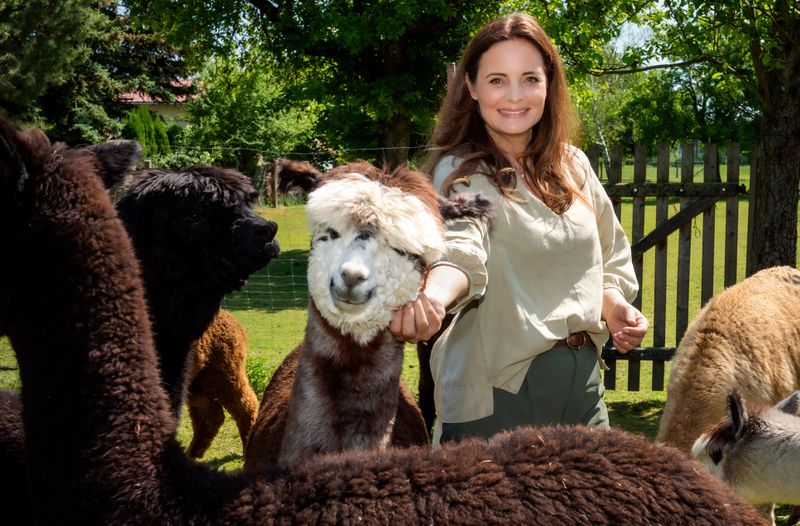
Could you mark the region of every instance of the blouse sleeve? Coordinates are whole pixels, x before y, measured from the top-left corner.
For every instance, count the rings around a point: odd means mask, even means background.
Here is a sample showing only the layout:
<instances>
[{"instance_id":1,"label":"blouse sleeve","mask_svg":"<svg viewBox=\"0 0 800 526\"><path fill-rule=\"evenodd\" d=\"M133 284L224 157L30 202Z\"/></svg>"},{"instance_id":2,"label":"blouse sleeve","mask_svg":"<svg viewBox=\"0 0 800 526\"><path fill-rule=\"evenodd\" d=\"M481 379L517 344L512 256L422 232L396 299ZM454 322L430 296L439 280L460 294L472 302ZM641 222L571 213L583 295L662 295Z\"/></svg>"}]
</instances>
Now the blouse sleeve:
<instances>
[{"instance_id":1,"label":"blouse sleeve","mask_svg":"<svg viewBox=\"0 0 800 526\"><path fill-rule=\"evenodd\" d=\"M440 264L455 266L464 272L469 280L469 290L463 298L449 308L447 312L454 313L485 293L488 280L486 264L490 250L488 227L485 221L474 218L461 218L452 220L446 222L446 252L444 260ZM459 165L456 157L445 157L439 163L434 171L433 184L441 194L443 180ZM454 193L475 192L474 188L461 185L456 185L453 189ZM494 200L492 196L487 196L490 200Z\"/></svg>"},{"instance_id":2,"label":"blouse sleeve","mask_svg":"<svg viewBox=\"0 0 800 526\"><path fill-rule=\"evenodd\" d=\"M632 302L636 297L639 287L632 262L630 245L625 233L617 218L611 201L584 154L578 150L577 161L581 166L584 176L584 191L590 198L595 209L603 263L603 288L615 288L619 290L628 302Z\"/></svg>"}]
</instances>

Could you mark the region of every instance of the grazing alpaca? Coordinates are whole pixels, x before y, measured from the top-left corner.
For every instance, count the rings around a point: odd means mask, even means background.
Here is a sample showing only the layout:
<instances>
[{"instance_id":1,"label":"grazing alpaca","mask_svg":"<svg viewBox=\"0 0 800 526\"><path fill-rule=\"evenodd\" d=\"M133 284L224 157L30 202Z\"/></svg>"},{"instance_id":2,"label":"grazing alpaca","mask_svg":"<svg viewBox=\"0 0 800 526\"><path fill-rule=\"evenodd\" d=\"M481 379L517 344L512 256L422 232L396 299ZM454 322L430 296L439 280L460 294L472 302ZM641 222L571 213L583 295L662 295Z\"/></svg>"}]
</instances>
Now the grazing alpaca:
<instances>
[{"instance_id":1,"label":"grazing alpaca","mask_svg":"<svg viewBox=\"0 0 800 526\"><path fill-rule=\"evenodd\" d=\"M644 438L621 432L562 427L523 429L487 441L473 440L432 450L425 448L347 453L325 457L292 470L243 475L216 472L187 458L175 438L176 420L159 379L158 366L137 263L131 245L93 165L79 154L60 155L41 132L20 133L0 120L0 243L15 254L15 258L0 258L0 334L8 335L20 366L24 407L25 448L34 522L44 524L169 524L238 525L288 523L518 523L667 524L677 522L716 525L763 524L763 520L720 482L675 451L648 443ZM46 271L55 264L62 270L58 274Z\"/></svg>"},{"instance_id":2,"label":"grazing alpaca","mask_svg":"<svg viewBox=\"0 0 800 526\"><path fill-rule=\"evenodd\" d=\"M428 444L428 434L413 398L400 380L405 345L395 339L387 329L394 310L416 296L428 267L443 255L444 241L440 201L425 175L403 168L387 173L363 162L339 167L327 173L309 196L307 207L312 240L308 271L310 296L305 340L288 356L263 393L261 410L245 451L245 469L254 470L272 465L291 466L313 454L354 449L367 449ZM476 198L482 207L480 212L486 215L485 202Z\"/></svg>"},{"instance_id":3,"label":"grazing alpaca","mask_svg":"<svg viewBox=\"0 0 800 526\"><path fill-rule=\"evenodd\" d=\"M774 404L800 387L800 347L797 343L800 332L800 317L797 312L800 301L800 271L790 267L774 267L759 272L719 293L708 302L690 325L680 343L672 363L666 402L656 441L676 447L688 455L696 439L725 415L727 394L736 388L746 400L755 403Z\"/></svg>"},{"instance_id":4,"label":"grazing alpaca","mask_svg":"<svg viewBox=\"0 0 800 526\"><path fill-rule=\"evenodd\" d=\"M771 503L800 504L800 391L796 391L772 407L756 405L747 410L737 390L728 395L728 416L696 440L691 454L708 467L713 474L730 485L747 502L764 505L774 523Z\"/></svg>"},{"instance_id":5,"label":"grazing alpaca","mask_svg":"<svg viewBox=\"0 0 800 526\"><path fill-rule=\"evenodd\" d=\"M228 411L236 423L244 449L251 428L256 419L259 401L248 380L246 369L247 338L241 324L227 311L221 309L201 338L193 343L190 355L191 369L187 403L194 435L187 451L192 458L202 458L224 421L224 410Z\"/></svg>"}]
</instances>

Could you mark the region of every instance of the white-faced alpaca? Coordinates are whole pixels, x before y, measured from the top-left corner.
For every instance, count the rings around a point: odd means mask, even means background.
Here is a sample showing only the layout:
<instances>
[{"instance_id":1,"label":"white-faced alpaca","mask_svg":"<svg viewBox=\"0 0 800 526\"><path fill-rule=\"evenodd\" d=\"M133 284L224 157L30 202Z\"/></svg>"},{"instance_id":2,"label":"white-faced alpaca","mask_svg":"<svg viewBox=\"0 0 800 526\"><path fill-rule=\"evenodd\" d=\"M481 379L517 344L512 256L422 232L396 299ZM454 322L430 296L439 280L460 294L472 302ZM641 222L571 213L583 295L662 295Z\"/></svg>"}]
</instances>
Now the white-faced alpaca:
<instances>
[{"instance_id":1,"label":"white-faced alpaca","mask_svg":"<svg viewBox=\"0 0 800 526\"><path fill-rule=\"evenodd\" d=\"M299 348L289 355L263 394L261 411L245 452L245 466L248 471L276 463L287 467L314 454L355 449L380 449L392 445L428 444L427 431L412 397L400 387L404 344L396 340L387 329L394 310L416 296L429 266L442 257L444 246L442 213L439 198L425 175L402 168L387 173L363 162L336 168L324 175L321 185L308 195L307 210L312 237L308 274L310 296L305 339ZM417 441L402 443L397 434L407 435L412 428Z\"/></svg>"},{"instance_id":2,"label":"white-faced alpaca","mask_svg":"<svg viewBox=\"0 0 800 526\"><path fill-rule=\"evenodd\" d=\"M193 458L201 458L218 432L224 421L224 410L228 411L236 423L244 449L251 428L256 418L259 401L248 380L246 368L247 339L244 329L235 317L221 308L217 315L201 338L193 343L190 354L191 366L187 403L193 431L192 440L186 452Z\"/></svg>"},{"instance_id":3,"label":"white-faced alpaca","mask_svg":"<svg viewBox=\"0 0 800 526\"><path fill-rule=\"evenodd\" d=\"M765 509L774 521L771 503L800 504L800 391L796 391L774 406L754 405L747 410L738 392L734 391L728 398L728 416L698 439L693 446L692 455L706 465L714 475L729 484L745 501L759 505L766 505Z\"/></svg>"},{"instance_id":4,"label":"white-faced alpaca","mask_svg":"<svg viewBox=\"0 0 800 526\"><path fill-rule=\"evenodd\" d=\"M519 524L660 524L757 525L765 522L729 488L674 450L656 447L642 437L620 432L564 427L526 428L485 441L473 440L437 448L394 449L331 455L289 471L273 470L247 475L216 472L187 458L175 437L176 419L161 383L138 265L129 240L91 161L84 155L59 151L41 132L19 132L0 120L0 244L15 257L0 257L0 334L8 336L21 370L27 482L33 523L97 525L122 524L228 525L273 524L466 524L509 522Z\"/></svg>"},{"instance_id":5,"label":"white-faced alpaca","mask_svg":"<svg viewBox=\"0 0 800 526\"><path fill-rule=\"evenodd\" d=\"M690 325L680 343L672 363L664 411L656 440L678 448L688 455L695 440L725 415L727 394L736 388L747 401L772 405L800 387L800 304L800 271L790 267L776 267L763 270L719 293L708 302Z\"/></svg>"}]
</instances>

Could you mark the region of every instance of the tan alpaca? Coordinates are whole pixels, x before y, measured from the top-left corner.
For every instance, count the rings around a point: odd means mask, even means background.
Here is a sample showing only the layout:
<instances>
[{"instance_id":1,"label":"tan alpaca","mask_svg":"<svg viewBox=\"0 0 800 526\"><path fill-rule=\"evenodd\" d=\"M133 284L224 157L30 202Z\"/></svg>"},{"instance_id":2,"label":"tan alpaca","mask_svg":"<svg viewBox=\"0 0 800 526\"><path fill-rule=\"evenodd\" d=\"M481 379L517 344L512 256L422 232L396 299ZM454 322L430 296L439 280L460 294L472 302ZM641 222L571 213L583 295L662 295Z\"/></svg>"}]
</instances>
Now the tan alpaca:
<instances>
[{"instance_id":1,"label":"tan alpaca","mask_svg":"<svg viewBox=\"0 0 800 526\"><path fill-rule=\"evenodd\" d=\"M680 449L688 454L697 438L725 415L727 396L735 387L747 401L772 405L800 387L800 271L789 267L774 267L759 272L713 297L690 325L680 343L672 363L665 408L660 424L657 440Z\"/></svg>"}]
</instances>

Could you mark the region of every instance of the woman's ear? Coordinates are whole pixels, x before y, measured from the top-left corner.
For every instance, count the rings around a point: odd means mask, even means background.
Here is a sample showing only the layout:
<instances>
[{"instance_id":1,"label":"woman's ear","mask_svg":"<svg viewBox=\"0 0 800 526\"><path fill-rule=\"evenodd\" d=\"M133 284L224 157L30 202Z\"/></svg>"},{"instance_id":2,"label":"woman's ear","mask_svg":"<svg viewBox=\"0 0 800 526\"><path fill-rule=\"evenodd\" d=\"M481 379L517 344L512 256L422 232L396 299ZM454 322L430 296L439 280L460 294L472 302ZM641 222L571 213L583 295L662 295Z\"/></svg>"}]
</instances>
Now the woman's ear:
<instances>
[{"instance_id":1,"label":"woman's ear","mask_svg":"<svg viewBox=\"0 0 800 526\"><path fill-rule=\"evenodd\" d=\"M468 74L465 74L465 83L473 100L477 100L478 98L476 91L469 78Z\"/></svg>"}]
</instances>

